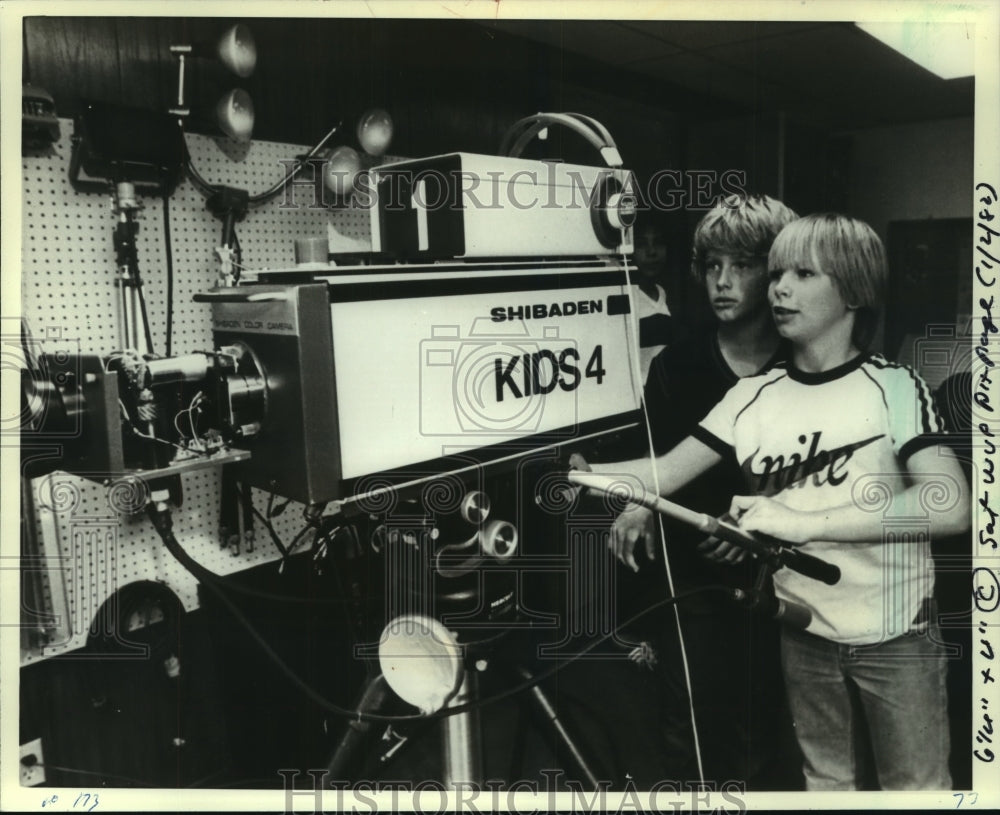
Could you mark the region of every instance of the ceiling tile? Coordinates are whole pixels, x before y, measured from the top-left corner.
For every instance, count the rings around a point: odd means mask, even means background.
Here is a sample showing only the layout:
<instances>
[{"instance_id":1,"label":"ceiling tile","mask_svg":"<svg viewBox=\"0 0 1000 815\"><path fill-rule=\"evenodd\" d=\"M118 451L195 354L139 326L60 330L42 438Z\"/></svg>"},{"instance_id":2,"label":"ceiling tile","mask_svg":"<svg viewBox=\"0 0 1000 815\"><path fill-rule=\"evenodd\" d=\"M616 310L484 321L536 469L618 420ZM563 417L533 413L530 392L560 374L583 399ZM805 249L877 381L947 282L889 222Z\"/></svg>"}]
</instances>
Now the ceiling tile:
<instances>
[{"instance_id":1,"label":"ceiling tile","mask_svg":"<svg viewBox=\"0 0 1000 815\"><path fill-rule=\"evenodd\" d=\"M681 50L680 46L665 42L656 36L655 31L644 26L636 27L615 21L579 21L524 20L520 21L501 21L496 24L486 23L487 27L494 27L507 33L525 37L552 47L561 48L613 65L624 65L634 61L653 58Z\"/></svg>"},{"instance_id":2,"label":"ceiling tile","mask_svg":"<svg viewBox=\"0 0 1000 815\"><path fill-rule=\"evenodd\" d=\"M770 22L664 21L623 21L622 26L647 32L661 41L687 51L698 51L727 44L783 37L802 31L826 25L822 23L808 22L800 23Z\"/></svg>"}]
</instances>

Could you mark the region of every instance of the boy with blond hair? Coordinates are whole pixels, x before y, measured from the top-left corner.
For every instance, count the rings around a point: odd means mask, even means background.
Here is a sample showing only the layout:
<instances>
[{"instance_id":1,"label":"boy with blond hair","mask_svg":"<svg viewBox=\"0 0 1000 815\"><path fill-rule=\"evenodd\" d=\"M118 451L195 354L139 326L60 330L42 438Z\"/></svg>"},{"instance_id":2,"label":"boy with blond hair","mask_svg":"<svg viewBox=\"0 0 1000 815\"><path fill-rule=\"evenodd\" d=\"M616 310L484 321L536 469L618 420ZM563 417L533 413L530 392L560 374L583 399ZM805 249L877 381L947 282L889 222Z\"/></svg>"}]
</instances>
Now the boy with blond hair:
<instances>
[{"instance_id":1,"label":"boy with blond hair","mask_svg":"<svg viewBox=\"0 0 1000 815\"><path fill-rule=\"evenodd\" d=\"M882 242L868 225L839 214L806 216L784 228L770 249L768 297L779 334L790 343L790 361L737 383L705 417L691 435L652 463L647 459L592 466L595 472L632 475L663 496L670 495L724 458L735 454L751 494L733 497L730 514L744 530L776 537L839 567L842 578L832 587L783 568L773 576L777 598L808 608L812 620L803 632L783 625L781 662L809 790L856 789L859 773L855 742L855 716L867 720L878 781L882 789L944 789L950 787L944 653L935 620L930 537L963 533L970 523L968 487L956 458L940 441L941 426L928 387L912 370L865 351L874 331L876 311L888 271ZM631 560L634 546L650 533L634 512L626 511L615 522L608 544L623 563Z\"/></svg>"}]
</instances>

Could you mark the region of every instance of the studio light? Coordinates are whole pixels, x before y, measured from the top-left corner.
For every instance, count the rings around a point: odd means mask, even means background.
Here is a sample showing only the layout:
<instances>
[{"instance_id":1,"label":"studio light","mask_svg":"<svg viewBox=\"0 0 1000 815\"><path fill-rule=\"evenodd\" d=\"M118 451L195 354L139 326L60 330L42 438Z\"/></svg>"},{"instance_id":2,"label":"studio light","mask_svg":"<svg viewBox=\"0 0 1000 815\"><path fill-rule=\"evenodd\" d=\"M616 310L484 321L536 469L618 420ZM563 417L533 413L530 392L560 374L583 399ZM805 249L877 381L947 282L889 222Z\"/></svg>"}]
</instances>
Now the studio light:
<instances>
[{"instance_id":1,"label":"studio light","mask_svg":"<svg viewBox=\"0 0 1000 815\"><path fill-rule=\"evenodd\" d=\"M382 109L376 108L365 112L359 120L357 127L357 136L359 144L366 153L373 156L380 156L384 154L390 144L393 133L393 122L388 113Z\"/></svg>"},{"instance_id":2,"label":"studio light","mask_svg":"<svg viewBox=\"0 0 1000 815\"><path fill-rule=\"evenodd\" d=\"M427 714L440 710L459 690L464 676L462 649L451 632L441 623L432 618L419 615L404 615L391 621L383 631L379 645L379 660L382 673L391 688L404 700Z\"/></svg>"},{"instance_id":3,"label":"studio light","mask_svg":"<svg viewBox=\"0 0 1000 815\"><path fill-rule=\"evenodd\" d=\"M357 178L361 171L371 166L371 161L366 161L365 156L375 158L382 156L390 145L393 134L393 123L390 115L384 109L374 108L363 113L358 120L356 131L358 145L364 151L365 157L350 145L340 145L332 150L324 163L323 172L323 184L341 201L349 200L356 186Z\"/></svg>"},{"instance_id":4,"label":"studio light","mask_svg":"<svg viewBox=\"0 0 1000 815\"><path fill-rule=\"evenodd\" d=\"M216 105L216 121L222 131L229 137L241 143L250 142L254 124L254 108L252 99L246 91L236 87L222 96Z\"/></svg>"},{"instance_id":5,"label":"studio light","mask_svg":"<svg viewBox=\"0 0 1000 815\"><path fill-rule=\"evenodd\" d=\"M353 191L356 179L361 170L361 160L357 151L347 145L342 145L335 148L331 153L324 166L324 183L327 189L339 198L347 198Z\"/></svg>"},{"instance_id":6,"label":"studio light","mask_svg":"<svg viewBox=\"0 0 1000 815\"><path fill-rule=\"evenodd\" d=\"M227 29L219 39L216 50L217 57L228 70L240 78L247 78L252 75L256 65L257 55L256 46L251 30L245 24L236 24Z\"/></svg>"},{"instance_id":7,"label":"studio light","mask_svg":"<svg viewBox=\"0 0 1000 815\"><path fill-rule=\"evenodd\" d=\"M188 58L216 59L230 72L241 78L248 78L254 71L257 59L257 52L253 35L247 26L240 23L231 26L225 30L213 47L193 44L170 45L170 51L178 58L177 105L169 112L183 119L190 115L185 96L186 72ZM254 123L254 107L250 95L240 87L230 90L219 99L215 107L215 121L220 130L232 139L244 143L250 141Z\"/></svg>"}]
</instances>

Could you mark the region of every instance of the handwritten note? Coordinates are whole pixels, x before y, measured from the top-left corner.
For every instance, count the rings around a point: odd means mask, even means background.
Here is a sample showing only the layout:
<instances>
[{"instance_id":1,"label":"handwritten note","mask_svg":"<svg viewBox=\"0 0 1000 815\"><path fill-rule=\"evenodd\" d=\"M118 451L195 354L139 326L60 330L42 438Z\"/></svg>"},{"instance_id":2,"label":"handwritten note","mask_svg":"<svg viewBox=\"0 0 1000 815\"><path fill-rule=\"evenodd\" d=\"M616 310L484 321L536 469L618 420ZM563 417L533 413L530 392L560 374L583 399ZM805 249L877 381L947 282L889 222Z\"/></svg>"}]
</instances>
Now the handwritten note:
<instances>
[{"instance_id":1,"label":"handwritten note","mask_svg":"<svg viewBox=\"0 0 1000 815\"><path fill-rule=\"evenodd\" d=\"M978 313L979 332L975 352L979 367L973 383L973 400L979 412L978 428L983 454L978 476L977 531L977 563L992 563L996 557L998 505L994 505L997 490L990 491L996 479L995 465L997 422L995 417L994 370L996 363L994 356L998 330L993 314L1000 261L1000 226L997 187L981 181L976 185L975 258L975 275L979 284ZM973 572L974 627L973 646L976 656L974 682L978 690L975 696L972 731L974 758L981 763L992 763L996 756L994 748L994 722L997 693L997 650L990 630L995 630L1000 602L1000 570L980 564Z\"/></svg>"},{"instance_id":2,"label":"handwritten note","mask_svg":"<svg viewBox=\"0 0 1000 815\"><path fill-rule=\"evenodd\" d=\"M84 812L91 812L99 806L99 793L82 792L74 796L54 794L48 795L41 800L41 809L54 809Z\"/></svg>"}]
</instances>

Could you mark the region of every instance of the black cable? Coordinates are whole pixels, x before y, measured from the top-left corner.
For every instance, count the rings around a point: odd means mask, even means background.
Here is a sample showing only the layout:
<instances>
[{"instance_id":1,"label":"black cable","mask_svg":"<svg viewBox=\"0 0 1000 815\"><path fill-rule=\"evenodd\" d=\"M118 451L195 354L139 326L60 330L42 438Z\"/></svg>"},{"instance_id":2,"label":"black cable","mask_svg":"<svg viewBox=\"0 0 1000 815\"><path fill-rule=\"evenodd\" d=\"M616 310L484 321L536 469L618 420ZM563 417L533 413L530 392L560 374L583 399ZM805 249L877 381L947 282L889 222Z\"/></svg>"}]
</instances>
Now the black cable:
<instances>
[{"instance_id":1,"label":"black cable","mask_svg":"<svg viewBox=\"0 0 1000 815\"><path fill-rule=\"evenodd\" d=\"M249 205L256 206L265 203L272 198L297 176L307 162L319 153L326 144L341 127L343 122L339 120L330 131L306 154L298 160L293 168L281 179L263 193L249 196ZM193 183L207 196L217 192L220 185L214 185L207 181L197 170L184 143L186 156L185 168Z\"/></svg>"},{"instance_id":2,"label":"black cable","mask_svg":"<svg viewBox=\"0 0 1000 815\"><path fill-rule=\"evenodd\" d=\"M253 505L252 507L253 514L262 522L269 534L274 544L281 554L283 559L288 556L288 551L283 544L270 523Z\"/></svg>"},{"instance_id":3,"label":"black cable","mask_svg":"<svg viewBox=\"0 0 1000 815\"><path fill-rule=\"evenodd\" d=\"M297 533L290 544L288 545L287 550L286 558L292 554L307 532L311 529L315 528L313 523L308 523L305 527Z\"/></svg>"},{"instance_id":4,"label":"black cable","mask_svg":"<svg viewBox=\"0 0 1000 815\"><path fill-rule=\"evenodd\" d=\"M195 168L189 153L188 152L185 167L189 176L195 185L204 195L210 195L215 192L217 188L202 177Z\"/></svg>"},{"instance_id":5,"label":"black cable","mask_svg":"<svg viewBox=\"0 0 1000 815\"><path fill-rule=\"evenodd\" d=\"M213 579L214 575L189 556L172 533L172 522L169 511L157 511L151 504L148 511L152 521L166 548L184 568L213 591L282 674L311 701L324 710L350 720L392 723L422 721L448 717L486 706L518 694L546 680L571 664L581 659L619 631L657 609L709 591L731 593L730 588L720 585L709 585L678 594L655 603L631 617L612 631L592 641L565 661L515 686L485 699L445 708L430 714L388 715L365 713L347 708L330 701L302 679L275 651Z\"/></svg>"},{"instance_id":6,"label":"black cable","mask_svg":"<svg viewBox=\"0 0 1000 815\"><path fill-rule=\"evenodd\" d=\"M304 156L300 159L288 174L264 193L250 196L249 203L253 206L264 203L272 198L286 186L298 174L308 161L316 155L342 126L343 122L339 120L328 133Z\"/></svg>"},{"instance_id":7,"label":"black cable","mask_svg":"<svg viewBox=\"0 0 1000 815\"><path fill-rule=\"evenodd\" d=\"M268 519L275 517L283 512L291 502L291 498L287 499L275 509L274 506L274 502L276 495L272 489L269 494L266 514Z\"/></svg>"},{"instance_id":8,"label":"black cable","mask_svg":"<svg viewBox=\"0 0 1000 815\"><path fill-rule=\"evenodd\" d=\"M172 349L173 290L173 269L171 235L169 213L169 195L165 191L162 197L164 240L166 264L166 327L165 354L167 358L171 357Z\"/></svg>"},{"instance_id":9,"label":"black cable","mask_svg":"<svg viewBox=\"0 0 1000 815\"><path fill-rule=\"evenodd\" d=\"M234 248L235 262L235 271L233 276L234 282L238 282L240 278L243 267L242 256L242 251L239 239L234 226L232 232Z\"/></svg>"}]
</instances>

